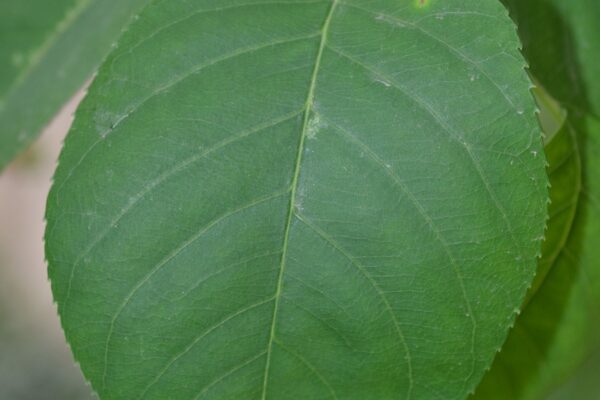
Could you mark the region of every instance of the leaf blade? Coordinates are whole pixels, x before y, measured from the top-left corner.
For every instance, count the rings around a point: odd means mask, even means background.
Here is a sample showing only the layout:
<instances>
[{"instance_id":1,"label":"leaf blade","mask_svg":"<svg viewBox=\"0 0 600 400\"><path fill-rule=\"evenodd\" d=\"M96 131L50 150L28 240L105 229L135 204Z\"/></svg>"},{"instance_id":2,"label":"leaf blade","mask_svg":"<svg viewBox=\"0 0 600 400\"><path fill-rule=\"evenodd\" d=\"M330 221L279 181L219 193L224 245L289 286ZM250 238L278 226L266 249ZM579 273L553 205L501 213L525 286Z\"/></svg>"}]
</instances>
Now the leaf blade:
<instances>
[{"instance_id":1,"label":"leaf blade","mask_svg":"<svg viewBox=\"0 0 600 400\"><path fill-rule=\"evenodd\" d=\"M594 78L598 67L596 46L598 7L598 3L582 0L565 3L551 0L545 1L530 0L521 2L505 1L518 25L524 45L524 53L530 64L533 73L568 112L566 125L575 132L581 160L582 178L573 177L571 182L556 182L558 189L551 189L556 193L566 193L581 181L581 187L576 214L566 242L545 243L545 255L540 266L540 276L534 283L539 289L526 306L506 344L506 349L499 356L476 398L490 398L506 396L528 399L544 398L570 377L589 356L597 352L598 320L597 255L595 242L598 232L598 217L594 199L598 197L596 155L599 130L597 118L599 88ZM533 356L523 360L533 343L539 343ZM513 375L507 371L511 368L522 373ZM565 389L565 393L577 397L576 392ZM560 251L554 263L549 266L548 262L556 258L556 251ZM542 278L550 267L548 278ZM550 225L551 231L559 227Z\"/></svg>"},{"instance_id":2,"label":"leaf blade","mask_svg":"<svg viewBox=\"0 0 600 400\"><path fill-rule=\"evenodd\" d=\"M269 342L267 350L262 393L262 399L265 400L267 396L267 390L269 382L269 374L271 363L273 345L275 338L277 315L281 295L289 242L291 225L294 217L294 210L299 177L305 145L304 145L309 127L310 121L310 114L313 110L314 104L315 89L319 72L321 61L328 36L330 23L338 4L336 0L334 0L329 10L322 28L318 52L316 58L314 69L311 77L307 99L304 109L304 116L294 171L291 185L290 202L283 241L283 247L279 273L278 275L272 321L269 337ZM327 385L333 394L334 398L338 397L328 383Z\"/></svg>"},{"instance_id":3,"label":"leaf blade","mask_svg":"<svg viewBox=\"0 0 600 400\"><path fill-rule=\"evenodd\" d=\"M518 57L514 28L497 2L444 3L395 9L389 1L373 2L366 11L361 3L311 1L256 4L234 0L190 5L178 2L154 2L144 11L139 32L132 27L106 62L79 112L62 154L48 208L47 251L53 288L66 334L85 373L101 396L116 398L260 398L385 398L403 396L461 398L475 385L504 336L515 307L531 279L543 227L546 190L540 141L522 62ZM499 279L512 304L484 300L490 283ZM490 34L483 12L505 22ZM410 40L423 48L402 60L397 50L408 50ZM474 32L457 29L466 18L475 18ZM431 38L450 26L455 30L442 41ZM502 37L507 39L506 55L493 47ZM484 253L506 267L497 272ZM327 40L322 31L332 11ZM434 373L435 387L424 382ZM398 26L401 17L413 26ZM379 17L394 15L393 24ZM198 360L212 367L198 369ZM78 217L62 220L63 212Z\"/></svg>"},{"instance_id":4,"label":"leaf blade","mask_svg":"<svg viewBox=\"0 0 600 400\"><path fill-rule=\"evenodd\" d=\"M543 246L543 255L538 264L538 273L522 307L521 312L501 351L497 356L491 369L484 378L473 397L475 399L500 399L508 397L519 399L530 399L541 398L546 389L538 387L537 374L545 369L561 369L557 366L544 367L546 352L552 352L555 332L561 330L560 325L563 310L567 305L570 294L570 282L575 279L573 274L565 270L565 252L568 248L571 229L575 229L574 224L582 183L581 159L575 135L571 126L566 122L546 147L549 163L549 172L551 187L550 217L548 223L547 240Z\"/></svg>"}]
</instances>

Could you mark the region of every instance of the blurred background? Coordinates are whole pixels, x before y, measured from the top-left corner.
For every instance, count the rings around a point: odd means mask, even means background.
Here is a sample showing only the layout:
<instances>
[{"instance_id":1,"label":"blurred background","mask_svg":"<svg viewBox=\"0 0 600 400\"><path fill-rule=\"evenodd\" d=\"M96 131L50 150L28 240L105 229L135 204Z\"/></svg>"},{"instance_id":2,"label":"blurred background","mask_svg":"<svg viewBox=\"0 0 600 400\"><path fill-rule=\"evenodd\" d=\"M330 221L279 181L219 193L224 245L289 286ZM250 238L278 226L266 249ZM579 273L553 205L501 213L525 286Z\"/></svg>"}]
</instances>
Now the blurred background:
<instances>
[{"instance_id":1,"label":"blurred background","mask_svg":"<svg viewBox=\"0 0 600 400\"><path fill-rule=\"evenodd\" d=\"M81 90L45 130L41 139L0 174L0 400L85 400L94 398L67 346L60 326L47 277L43 246L44 214L46 198L62 141L72 121L72 115L83 94Z\"/></svg>"}]
</instances>

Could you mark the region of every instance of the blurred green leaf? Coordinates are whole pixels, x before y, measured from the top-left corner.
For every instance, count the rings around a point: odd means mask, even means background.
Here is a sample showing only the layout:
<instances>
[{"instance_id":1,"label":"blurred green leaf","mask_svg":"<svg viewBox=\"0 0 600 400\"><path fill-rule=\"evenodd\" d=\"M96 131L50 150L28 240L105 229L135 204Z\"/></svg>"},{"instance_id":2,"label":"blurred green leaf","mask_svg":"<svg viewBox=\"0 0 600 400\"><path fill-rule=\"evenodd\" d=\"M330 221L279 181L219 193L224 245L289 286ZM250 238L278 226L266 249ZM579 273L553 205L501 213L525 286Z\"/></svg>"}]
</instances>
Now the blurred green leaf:
<instances>
[{"instance_id":1,"label":"blurred green leaf","mask_svg":"<svg viewBox=\"0 0 600 400\"><path fill-rule=\"evenodd\" d=\"M600 400L600 381L598 378L598 371L600 371L600 351L596 351L590 359L585 362L569 380L569 381L562 385L549 396L548 400Z\"/></svg>"},{"instance_id":2,"label":"blurred green leaf","mask_svg":"<svg viewBox=\"0 0 600 400\"><path fill-rule=\"evenodd\" d=\"M530 64L530 71L552 95L568 108L600 116L600 1L596 0L502 0L508 7L518 26L520 36L524 46L523 51Z\"/></svg>"},{"instance_id":3,"label":"blurred green leaf","mask_svg":"<svg viewBox=\"0 0 600 400\"><path fill-rule=\"evenodd\" d=\"M47 249L52 287L67 337L84 372L98 393L106 399L394 399L463 399L475 386L502 342L532 280L546 216L547 183L541 137L515 30L498 0L407 1L403 8L394 0L301 1L209 0L200 2L154 1L130 28L105 63L80 108L65 145L48 204Z\"/></svg>"},{"instance_id":4,"label":"blurred green leaf","mask_svg":"<svg viewBox=\"0 0 600 400\"><path fill-rule=\"evenodd\" d=\"M568 239L576 211L582 182L582 166L575 132L572 127L567 121L567 113L543 88L538 86L533 91L540 109L538 116L545 135L545 150L549 166L547 170L550 181L550 194L549 217L542 249L542 256L539 261L536 276L526 298L525 307L543 283L548 273L558 257Z\"/></svg>"},{"instance_id":5,"label":"blurred green leaf","mask_svg":"<svg viewBox=\"0 0 600 400\"><path fill-rule=\"evenodd\" d=\"M91 76L131 18L148 0L1 0L0 5L0 169L6 166L13 158L36 138L41 130L60 108Z\"/></svg>"}]
</instances>

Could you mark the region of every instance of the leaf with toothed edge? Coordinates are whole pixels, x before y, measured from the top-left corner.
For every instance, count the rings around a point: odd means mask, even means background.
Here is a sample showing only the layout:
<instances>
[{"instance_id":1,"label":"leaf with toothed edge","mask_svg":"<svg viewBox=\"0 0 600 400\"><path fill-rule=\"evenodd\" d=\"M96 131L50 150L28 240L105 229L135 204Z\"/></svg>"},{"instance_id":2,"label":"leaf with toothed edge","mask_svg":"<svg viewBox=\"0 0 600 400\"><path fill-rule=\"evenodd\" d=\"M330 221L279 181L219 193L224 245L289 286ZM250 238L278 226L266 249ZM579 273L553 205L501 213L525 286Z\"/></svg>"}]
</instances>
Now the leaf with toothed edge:
<instances>
[{"instance_id":1,"label":"leaf with toothed edge","mask_svg":"<svg viewBox=\"0 0 600 400\"><path fill-rule=\"evenodd\" d=\"M132 25L105 62L79 110L66 142L48 201L46 247L53 292L66 336L84 373L102 399L461 399L474 389L503 340L533 277L546 217L547 186L541 137L514 26L497 0L258 1L242 0L179 1L153 1Z\"/></svg>"},{"instance_id":2,"label":"leaf with toothed edge","mask_svg":"<svg viewBox=\"0 0 600 400\"><path fill-rule=\"evenodd\" d=\"M600 353L600 271L598 239L600 231L600 162L598 156L600 149L600 86L598 82L600 45L599 34L600 3L594 0L503 0L519 27L519 34L524 44L523 51L531 66L531 72L567 111L562 143L549 143L565 158L555 158L549 153L550 169L560 171L551 191L552 200L565 206L552 205L558 218L550 219L548 240L544 245L544 255L539 273L530 292L524 309L499 356L474 397L479 400L505 399L526 400L553 398L580 399L585 391L585 385L580 385L575 376L568 384L572 374L579 370L589 357ZM560 233L560 225L567 221L568 230L561 232L569 235L552 236L552 232ZM580 169L580 176L574 175L575 169ZM578 372L586 377L586 370ZM566 384L553 393L562 383Z\"/></svg>"},{"instance_id":3,"label":"leaf with toothed edge","mask_svg":"<svg viewBox=\"0 0 600 400\"><path fill-rule=\"evenodd\" d=\"M545 139L545 150L548 162L547 169L550 185L550 192L547 227L542 248L542 255L539 260L535 278L529 290L522 308L526 307L529 301L543 284L546 277L555 263L568 239L575 216L582 183L582 169L580 153L575 132L571 124L567 122L567 113L554 98L552 98L544 88L538 85L533 91L540 109L538 115Z\"/></svg>"},{"instance_id":4,"label":"leaf with toothed edge","mask_svg":"<svg viewBox=\"0 0 600 400\"><path fill-rule=\"evenodd\" d=\"M472 398L473 400L532 399L541 399L543 391L536 384L538 371L543 364L546 352L552 345L554 334L560 322L561 312L569 296L569 283L572 279L573 272L565 271L565 257L563 253L568 242L576 212L582 183L581 157L573 127L565 119L563 113L554 111L554 103L544 90L537 88L538 102L541 108L541 120L547 137L545 149L549 164L548 171L551 186L548 228L546 232L542 255L538 263L537 275L522 307L522 313L517 319L515 327L510 331L507 341Z\"/></svg>"},{"instance_id":5,"label":"leaf with toothed edge","mask_svg":"<svg viewBox=\"0 0 600 400\"><path fill-rule=\"evenodd\" d=\"M531 72L563 106L600 117L600 84L598 78L600 74L600 23L600 3L596 0L502 0L510 10L512 16L519 27L519 33L524 45L524 54L531 64Z\"/></svg>"},{"instance_id":6,"label":"leaf with toothed edge","mask_svg":"<svg viewBox=\"0 0 600 400\"><path fill-rule=\"evenodd\" d=\"M581 120L571 115L564 127L548 145L552 187L551 194L553 202L549 213L556 216L549 221L549 233L558 234L557 229L567 217L573 220L568 226L567 237L555 235L548 238L555 243L545 243L543 260L551 261L551 265L543 266L544 279L536 279L539 283L536 291L531 293L522 313L497 359L477 390L474 400L499 400L507 398L518 400L534 400L547 398L548 394L564 382L593 354L600 351L600 274L597 239L600 232L599 198L600 166L597 155L600 148L600 122L592 117ZM574 399L579 398L571 392L564 389ZM575 216L571 217L574 207L575 200Z\"/></svg>"},{"instance_id":7,"label":"leaf with toothed edge","mask_svg":"<svg viewBox=\"0 0 600 400\"><path fill-rule=\"evenodd\" d=\"M148 0L1 0L0 8L0 170L37 137L42 129L61 107L91 76L120 34L124 26Z\"/></svg>"}]
</instances>

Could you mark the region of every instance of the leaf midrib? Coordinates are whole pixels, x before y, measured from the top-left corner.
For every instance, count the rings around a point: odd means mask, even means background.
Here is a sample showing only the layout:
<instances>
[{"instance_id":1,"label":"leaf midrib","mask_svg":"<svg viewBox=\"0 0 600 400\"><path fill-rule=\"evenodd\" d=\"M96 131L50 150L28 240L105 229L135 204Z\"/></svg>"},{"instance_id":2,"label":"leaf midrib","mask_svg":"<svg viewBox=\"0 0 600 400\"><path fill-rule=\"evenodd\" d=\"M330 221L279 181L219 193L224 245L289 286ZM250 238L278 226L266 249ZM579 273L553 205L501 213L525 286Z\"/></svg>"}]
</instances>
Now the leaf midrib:
<instances>
[{"instance_id":1,"label":"leaf midrib","mask_svg":"<svg viewBox=\"0 0 600 400\"><path fill-rule=\"evenodd\" d=\"M311 78L305 106L305 112L298 147L292 182L288 213L283 241L283 247L275 295L275 302L273 313L266 358L262 394L262 400L266 400L270 366L278 313L279 303L281 296L289 242L289 238L294 212L293 212L298 184L303 153L304 153L304 144L311 114L313 108L316 83L319 72L322 57L325 49L331 21L339 0L332 0L332 2L322 27L321 32L321 38Z\"/></svg>"}]
</instances>

